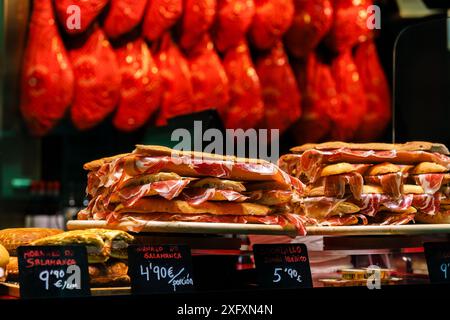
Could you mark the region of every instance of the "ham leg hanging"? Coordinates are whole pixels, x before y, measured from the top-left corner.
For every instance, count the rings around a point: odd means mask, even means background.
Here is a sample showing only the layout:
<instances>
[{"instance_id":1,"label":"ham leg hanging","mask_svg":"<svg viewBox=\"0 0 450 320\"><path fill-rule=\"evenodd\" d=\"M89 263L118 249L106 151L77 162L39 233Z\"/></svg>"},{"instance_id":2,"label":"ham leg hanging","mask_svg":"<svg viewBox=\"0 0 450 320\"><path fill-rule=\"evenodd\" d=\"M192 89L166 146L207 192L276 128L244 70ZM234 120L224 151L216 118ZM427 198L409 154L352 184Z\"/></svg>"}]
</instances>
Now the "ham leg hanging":
<instances>
[{"instance_id":1,"label":"ham leg hanging","mask_svg":"<svg viewBox=\"0 0 450 320\"><path fill-rule=\"evenodd\" d=\"M363 43L358 46L355 56L355 62L366 94L367 106L367 111L364 116L361 124L356 135L356 139L363 141L369 141L377 139L383 132L391 118L390 95L388 84L377 54L375 43L371 40Z\"/></svg>"},{"instance_id":2,"label":"ham leg hanging","mask_svg":"<svg viewBox=\"0 0 450 320\"><path fill-rule=\"evenodd\" d=\"M259 49L269 49L275 46L277 42L289 28L292 22L294 13L294 5L293 0L254 0L256 9L252 24L249 31L251 42Z\"/></svg>"},{"instance_id":3,"label":"ham leg hanging","mask_svg":"<svg viewBox=\"0 0 450 320\"><path fill-rule=\"evenodd\" d=\"M331 28L333 16L333 9L330 0L294 0L295 10L294 17L291 26L285 35L285 43L287 51L298 58L305 57L314 49Z\"/></svg>"},{"instance_id":4,"label":"ham leg hanging","mask_svg":"<svg viewBox=\"0 0 450 320\"><path fill-rule=\"evenodd\" d=\"M147 7L144 17L143 28L143 34L146 39L150 41L154 41L158 39L170 28L175 24L182 14L183 8L183 0L150 0Z\"/></svg>"},{"instance_id":5,"label":"ham leg hanging","mask_svg":"<svg viewBox=\"0 0 450 320\"><path fill-rule=\"evenodd\" d=\"M164 125L168 119L193 112L193 91L188 63L186 59L172 39L170 33L167 33L162 36L159 49L154 56L158 66L161 78L163 90L161 109L157 121L157 125Z\"/></svg>"},{"instance_id":6,"label":"ham leg hanging","mask_svg":"<svg viewBox=\"0 0 450 320\"><path fill-rule=\"evenodd\" d=\"M180 28L181 32L179 44L183 49L188 50L192 48L197 44L202 41L203 38L209 30L214 20L216 11L216 0L184 0L184 11L181 20Z\"/></svg>"},{"instance_id":7,"label":"ham leg hanging","mask_svg":"<svg viewBox=\"0 0 450 320\"><path fill-rule=\"evenodd\" d=\"M255 12L255 5L253 0L218 0L217 7L217 16L213 32L214 43L218 51L223 52L228 49L239 45L245 38L245 36L252 22Z\"/></svg>"},{"instance_id":8,"label":"ham leg hanging","mask_svg":"<svg viewBox=\"0 0 450 320\"><path fill-rule=\"evenodd\" d=\"M239 128L246 129L256 127L264 117L264 106L262 96L260 81L252 63L247 43L243 42L239 45L226 51L223 63L230 85L230 104L226 114L224 122L226 128Z\"/></svg>"},{"instance_id":9,"label":"ham leg hanging","mask_svg":"<svg viewBox=\"0 0 450 320\"><path fill-rule=\"evenodd\" d=\"M122 35L127 33L133 29L139 24L143 17L144 12L147 4L147 0L110 0L110 7L106 15L103 25L103 29L106 35L110 38L116 38Z\"/></svg>"},{"instance_id":10,"label":"ham leg hanging","mask_svg":"<svg viewBox=\"0 0 450 320\"><path fill-rule=\"evenodd\" d=\"M226 111L230 97L229 96L229 86L228 79L219 57L215 51L213 44L208 35L205 35L203 40L192 49L188 55L188 61L192 79L192 83L194 95L194 99L195 111L211 109L216 109L222 116Z\"/></svg>"},{"instance_id":11,"label":"ham leg hanging","mask_svg":"<svg viewBox=\"0 0 450 320\"><path fill-rule=\"evenodd\" d=\"M144 125L157 108L159 106L162 92L160 78L156 64L144 40L139 38L119 47L115 50L121 75L120 102L113 121L114 126L120 130L127 131L135 130Z\"/></svg>"},{"instance_id":12,"label":"ham leg hanging","mask_svg":"<svg viewBox=\"0 0 450 320\"><path fill-rule=\"evenodd\" d=\"M32 133L36 135L44 135L62 118L73 97L74 77L66 51L59 35L53 14L51 0L41 0L34 3L29 30L27 46L25 50L21 78L21 90L20 109Z\"/></svg>"},{"instance_id":13,"label":"ham leg hanging","mask_svg":"<svg viewBox=\"0 0 450 320\"><path fill-rule=\"evenodd\" d=\"M69 51L70 58L74 69L75 79L75 97L71 109L71 115L73 123L78 129L83 130L89 129L95 126L105 119L115 108L119 99L121 78L115 54L104 34L100 28L96 27L93 31L79 47L74 48Z\"/></svg>"},{"instance_id":14,"label":"ham leg hanging","mask_svg":"<svg viewBox=\"0 0 450 320\"><path fill-rule=\"evenodd\" d=\"M267 55L261 57L256 63L256 71L260 79L262 90L262 95L264 102L264 106L265 116L262 122L262 127L270 129L279 129L282 133L295 122L301 116L300 93L292 70L280 40L270 51Z\"/></svg>"}]
</instances>

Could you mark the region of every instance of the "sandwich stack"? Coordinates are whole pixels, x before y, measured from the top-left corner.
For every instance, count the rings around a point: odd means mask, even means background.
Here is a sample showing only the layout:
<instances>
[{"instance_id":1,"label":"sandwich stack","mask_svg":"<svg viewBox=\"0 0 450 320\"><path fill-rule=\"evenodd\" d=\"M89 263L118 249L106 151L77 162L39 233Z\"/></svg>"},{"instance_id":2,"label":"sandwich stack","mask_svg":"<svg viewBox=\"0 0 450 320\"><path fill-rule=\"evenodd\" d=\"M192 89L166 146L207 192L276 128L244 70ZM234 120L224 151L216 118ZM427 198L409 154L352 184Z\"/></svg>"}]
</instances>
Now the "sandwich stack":
<instances>
[{"instance_id":1,"label":"sandwich stack","mask_svg":"<svg viewBox=\"0 0 450 320\"><path fill-rule=\"evenodd\" d=\"M131 231L139 232L149 221L172 221L242 223L293 225L297 228L299 234L304 234L305 230L299 216L294 214L291 207L304 187L299 180L288 175L273 164L263 160L240 158L188 151L179 151L164 147L138 145L132 153L101 159L85 164L84 168L89 171L88 178L87 194L90 200L87 208L79 212L78 220L105 220L109 226L126 221Z\"/></svg>"},{"instance_id":2,"label":"sandwich stack","mask_svg":"<svg viewBox=\"0 0 450 320\"><path fill-rule=\"evenodd\" d=\"M6 255L10 256L8 262L4 268L6 269L5 277L1 280L9 282L18 282L19 278L19 271L17 253L18 246L31 246L35 245L42 246L51 245L55 246L70 245L82 245L86 247L89 266L90 285L93 287L107 287L126 286L131 282L128 275L127 250L128 245L134 241L134 237L123 231L103 229L95 229L77 230L65 232L57 229L33 228L14 228L8 229L0 230L0 266L1 268ZM2 247L6 248L6 254L1 252Z\"/></svg>"},{"instance_id":3,"label":"sandwich stack","mask_svg":"<svg viewBox=\"0 0 450 320\"><path fill-rule=\"evenodd\" d=\"M134 241L134 237L124 231L103 229L87 229L85 230L74 230L50 236L33 241L30 245L44 246L49 245L59 246L62 245L82 245L86 247L89 266L90 286L95 287L109 286L107 287L126 286L130 284L130 279L128 275L128 258L127 247Z\"/></svg>"},{"instance_id":4,"label":"sandwich stack","mask_svg":"<svg viewBox=\"0 0 450 320\"><path fill-rule=\"evenodd\" d=\"M450 223L450 194L449 190L450 174L450 162L449 151L444 145L427 142L410 142L403 144L386 144L382 143L360 144L336 142L330 142L321 144L308 144L291 149L292 153L282 156L279 161L280 167L293 176L299 178L306 186L306 190L296 210L303 217L306 224L315 225L328 225L332 226L362 224L389 225L404 224L416 221L426 223Z\"/></svg>"}]
</instances>

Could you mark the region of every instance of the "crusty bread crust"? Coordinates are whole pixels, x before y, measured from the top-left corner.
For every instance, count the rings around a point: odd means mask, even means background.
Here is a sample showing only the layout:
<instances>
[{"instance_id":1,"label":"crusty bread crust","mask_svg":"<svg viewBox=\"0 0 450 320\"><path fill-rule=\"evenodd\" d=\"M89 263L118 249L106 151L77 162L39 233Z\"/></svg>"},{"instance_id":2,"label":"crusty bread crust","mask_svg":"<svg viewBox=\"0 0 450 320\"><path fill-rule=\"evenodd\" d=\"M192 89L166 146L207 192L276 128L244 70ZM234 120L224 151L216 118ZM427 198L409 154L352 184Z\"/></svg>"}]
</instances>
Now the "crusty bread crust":
<instances>
[{"instance_id":1,"label":"crusty bread crust","mask_svg":"<svg viewBox=\"0 0 450 320\"><path fill-rule=\"evenodd\" d=\"M131 154L136 155L137 154L152 157L161 157L165 156L180 157L185 156L202 159L209 160L219 160L226 161L250 163L261 164L265 164L270 163L262 159L242 158L226 155L221 155L201 152L191 151L181 151L162 146L150 145L137 145L133 153L126 153L94 160L84 164L83 167L85 170L92 171L99 169L103 164L111 162L117 159L125 157L131 155Z\"/></svg>"},{"instance_id":2,"label":"crusty bread crust","mask_svg":"<svg viewBox=\"0 0 450 320\"><path fill-rule=\"evenodd\" d=\"M17 247L25 245L28 245L32 242L39 239L54 235L59 234L63 232L63 230L56 229L40 228L12 228L0 230L0 242L8 251L10 255L15 256Z\"/></svg>"},{"instance_id":3,"label":"crusty bread crust","mask_svg":"<svg viewBox=\"0 0 450 320\"><path fill-rule=\"evenodd\" d=\"M310 149L325 150L329 149L333 149L346 148L354 150L369 150L384 151L392 150L415 151L424 151L435 152L445 154L449 154L449 150L445 145L437 143L421 141L413 141L405 143L400 144L378 143L349 143L338 141L334 141L317 144L311 144L311 143L300 146L295 147L289 150L295 153L300 153Z\"/></svg>"},{"instance_id":4,"label":"crusty bread crust","mask_svg":"<svg viewBox=\"0 0 450 320\"><path fill-rule=\"evenodd\" d=\"M415 221L417 222L429 224L450 224L450 212L448 209L447 211L439 212L433 215L426 214L419 212L418 211L415 215Z\"/></svg>"},{"instance_id":5,"label":"crusty bread crust","mask_svg":"<svg viewBox=\"0 0 450 320\"><path fill-rule=\"evenodd\" d=\"M192 205L185 201L177 200L170 200L155 198L145 198L138 200L132 207L124 207L120 204L115 210L116 212L121 213L163 213L186 214L202 214L225 215L266 215L270 213L270 209L266 206L252 203L235 203L231 202L223 203L205 202L199 205Z\"/></svg>"},{"instance_id":6,"label":"crusty bread crust","mask_svg":"<svg viewBox=\"0 0 450 320\"><path fill-rule=\"evenodd\" d=\"M257 163L264 164L268 163L267 161L262 159L246 158L241 158L229 155L223 155L194 151L183 151L177 150L162 146L150 145L136 145L136 149L132 152L135 153L147 156L156 156L154 157L163 156L168 156L179 157L186 156L194 158L206 159L211 160L223 160L237 162Z\"/></svg>"},{"instance_id":7,"label":"crusty bread crust","mask_svg":"<svg viewBox=\"0 0 450 320\"><path fill-rule=\"evenodd\" d=\"M111 162L115 160L126 156L130 154L128 153L124 154L121 154L109 157L107 157L95 160L89 162L84 164L83 167L86 171L87 170L91 171L96 170L102 166L103 164Z\"/></svg>"}]
</instances>

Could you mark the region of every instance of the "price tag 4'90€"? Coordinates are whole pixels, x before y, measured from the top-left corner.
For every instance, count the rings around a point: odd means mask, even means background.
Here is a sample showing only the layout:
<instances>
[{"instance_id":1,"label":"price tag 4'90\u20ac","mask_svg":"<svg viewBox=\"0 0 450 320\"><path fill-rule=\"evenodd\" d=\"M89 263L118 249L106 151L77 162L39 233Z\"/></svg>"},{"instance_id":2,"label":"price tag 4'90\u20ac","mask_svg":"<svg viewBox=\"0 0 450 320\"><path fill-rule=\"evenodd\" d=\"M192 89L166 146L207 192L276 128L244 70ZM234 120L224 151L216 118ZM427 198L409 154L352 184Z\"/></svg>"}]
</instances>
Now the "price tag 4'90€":
<instances>
[{"instance_id":1,"label":"price tag 4'90\u20ac","mask_svg":"<svg viewBox=\"0 0 450 320\"><path fill-rule=\"evenodd\" d=\"M174 292L185 292L192 291L194 287L194 283L192 275L192 264L190 250L187 246L177 245L137 245L129 247L128 251L129 255L129 274L131 278L132 289L133 293L151 293Z\"/></svg>"}]
</instances>

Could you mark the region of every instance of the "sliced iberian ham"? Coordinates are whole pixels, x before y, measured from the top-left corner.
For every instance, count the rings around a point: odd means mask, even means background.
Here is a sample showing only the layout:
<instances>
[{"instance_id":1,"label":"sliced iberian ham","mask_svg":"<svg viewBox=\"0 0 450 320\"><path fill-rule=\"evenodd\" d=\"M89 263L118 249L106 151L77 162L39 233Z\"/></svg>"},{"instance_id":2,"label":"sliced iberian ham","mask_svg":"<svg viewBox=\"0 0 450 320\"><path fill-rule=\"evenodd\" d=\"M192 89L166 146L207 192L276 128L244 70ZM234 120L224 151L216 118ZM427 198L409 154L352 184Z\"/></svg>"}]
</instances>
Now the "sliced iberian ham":
<instances>
[{"instance_id":1,"label":"sliced iberian ham","mask_svg":"<svg viewBox=\"0 0 450 320\"><path fill-rule=\"evenodd\" d=\"M426 214L432 215L439 211L440 207L440 194L436 193L435 195L425 194L407 194L397 199L394 199L385 194L361 194L361 201L355 201L356 204L360 206L360 213L373 217L379 212L381 206L387 209L398 212L406 210L411 206L415 208L419 211Z\"/></svg>"},{"instance_id":2,"label":"sliced iberian ham","mask_svg":"<svg viewBox=\"0 0 450 320\"><path fill-rule=\"evenodd\" d=\"M183 214L157 213L146 214L130 213L123 213L109 212L106 218L107 224L112 225L124 222L130 222L132 223L127 225L128 230L134 232L140 232L148 221L166 221L171 222L175 221L190 222L228 223L258 224L277 225L284 227L291 225L295 227L299 236L306 235L306 230L303 223L304 220L299 216L292 214L278 215L256 216L223 215L217 216L216 215L200 214L187 215ZM97 220L104 220L103 217Z\"/></svg>"},{"instance_id":3,"label":"sliced iberian ham","mask_svg":"<svg viewBox=\"0 0 450 320\"><path fill-rule=\"evenodd\" d=\"M413 213L404 213L400 214L387 212L381 212L374 218L372 218L371 222L377 225L403 225L408 223L412 221L414 221L415 214Z\"/></svg>"},{"instance_id":4,"label":"sliced iberian ham","mask_svg":"<svg viewBox=\"0 0 450 320\"><path fill-rule=\"evenodd\" d=\"M417 185L421 186L425 193L429 194L433 194L437 192L441 187L442 186L445 174L439 173L432 173L428 174L424 174L414 175L414 178Z\"/></svg>"},{"instance_id":5,"label":"sliced iberian ham","mask_svg":"<svg viewBox=\"0 0 450 320\"><path fill-rule=\"evenodd\" d=\"M368 218L361 214L356 214L354 215L336 216L330 217L323 221L318 224L321 226L346 226L360 224L367 225L368 223Z\"/></svg>"},{"instance_id":6,"label":"sliced iberian ham","mask_svg":"<svg viewBox=\"0 0 450 320\"><path fill-rule=\"evenodd\" d=\"M347 184L349 187L351 192L356 199L360 199L364 182L362 175L356 172L350 173L335 175L324 177L324 190L325 196L342 198L345 194Z\"/></svg>"},{"instance_id":7,"label":"sliced iberian ham","mask_svg":"<svg viewBox=\"0 0 450 320\"><path fill-rule=\"evenodd\" d=\"M367 184L381 185L383 192L395 198L399 198L403 193L403 184L404 180L403 175L400 171L396 173L391 173L382 175L372 176L365 176L364 179Z\"/></svg>"},{"instance_id":8,"label":"sliced iberian ham","mask_svg":"<svg viewBox=\"0 0 450 320\"><path fill-rule=\"evenodd\" d=\"M125 188L115 192L113 195L116 195L116 199L120 202L125 206L131 206L143 197L148 196L158 195L168 200L170 200L178 196L187 185L189 184L190 180L173 180L159 181L137 186Z\"/></svg>"},{"instance_id":9,"label":"sliced iberian ham","mask_svg":"<svg viewBox=\"0 0 450 320\"><path fill-rule=\"evenodd\" d=\"M248 199L248 197L241 194L241 193L231 190L221 190L213 188L191 188L189 189L185 189L181 195L181 199L186 201L192 205L199 205L207 201L213 200L214 201L223 201L242 202Z\"/></svg>"},{"instance_id":10,"label":"sliced iberian ham","mask_svg":"<svg viewBox=\"0 0 450 320\"><path fill-rule=\"evenodd\" d=\"M301 154L302 167L307 167L311 168L317 165L317 161L320 164L344 162L355 163L371 163L388 162L404 164L413 164L423 162L433 162L444 166L450 170L450 157L443 154L420 151L394 150L381 151L373 150L352 150L348 148L338 148L340 149L326 150L309 149Z\"/></svg>"}]
</instances>

